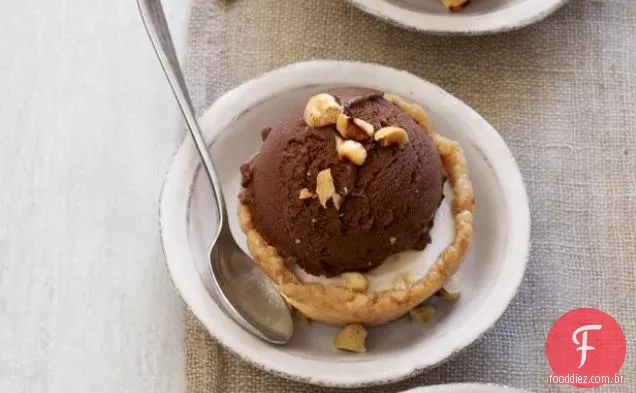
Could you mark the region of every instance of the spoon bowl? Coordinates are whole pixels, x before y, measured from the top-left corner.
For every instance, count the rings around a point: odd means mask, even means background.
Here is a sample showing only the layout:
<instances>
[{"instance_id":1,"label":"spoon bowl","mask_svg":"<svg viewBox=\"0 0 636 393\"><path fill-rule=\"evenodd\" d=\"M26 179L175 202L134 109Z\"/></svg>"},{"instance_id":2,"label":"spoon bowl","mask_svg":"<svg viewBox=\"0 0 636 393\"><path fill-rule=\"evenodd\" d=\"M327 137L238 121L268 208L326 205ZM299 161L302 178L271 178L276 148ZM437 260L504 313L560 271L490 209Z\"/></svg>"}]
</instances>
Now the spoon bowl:
<instances>
[{"instance_id":1,"label":"spoon bowl","mask_svg":"<svg viewBox=\"0 0 636 393\"><path fill-rule=\"evenodd\" d=\"M242 251L235 241L227 226L220 234L210 251L210 264L213 281L218 285L217 290L228 299L224 303L230 308L232 313L242 318L242 325L256 335L272 343L279 344L284 344L290 339L293 333L293 321L285 304L285 312L281 312L280 307L281 296L254 261Z\"/></svg>"}]
</instances>

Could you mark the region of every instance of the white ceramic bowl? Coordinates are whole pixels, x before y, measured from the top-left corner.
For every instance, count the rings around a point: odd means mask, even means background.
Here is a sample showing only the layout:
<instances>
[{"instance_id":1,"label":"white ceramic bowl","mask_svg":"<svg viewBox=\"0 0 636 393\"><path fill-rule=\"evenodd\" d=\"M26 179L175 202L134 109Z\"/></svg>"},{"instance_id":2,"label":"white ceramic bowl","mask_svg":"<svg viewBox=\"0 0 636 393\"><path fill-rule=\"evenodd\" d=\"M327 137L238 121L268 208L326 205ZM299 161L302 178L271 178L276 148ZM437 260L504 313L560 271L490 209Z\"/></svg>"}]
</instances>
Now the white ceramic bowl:
<instances>
[{"instance_id":1,"label":"white ceramic bowl","mask_svg":"<svg viewBox=\"0 0 636 393\"><path fill-rule=\"evenodd\" d=\"M213 198L207 179L199 168L199 158L190 137L186 139L176 155L165 182L160 201L160 220L163 244L169 270L175 284L184 300L213 336L240 357L270 372L314 384L345 387L387 383L405 378L439 364L473 342L497 322L515 294L523 276L528 251L530 222L527 198L520 174L511 153L497 132L481 117L466 105L441 89L411 74L378 65L330 61L317 61L291 65L266 74L242 85L224 95L203 114L199 122L208 141L224 187L232 232L245 250L245 238L239 227L235 214L240 177L239 166L260 148L260 130L279 121L290 109L312 94L337 85L353 85L389 91L421 104L428 110L433 126L441 134L457 140L463 146L474 184L477 203L473 248L462 268L462 295L460 300L441 309L432 322L425 327L402 320L369 331L368 353L360 355L333 352L330 345L338 329L315 323L297 329L291 343L282 347L269 345L244 331L225 314L211 295L198 272L206 268L208 247L216 225Z\"/></svg>"},{"instance_id":2,"label":"white ceramic bowl","mask_svg":"<svg viewBox=\"0 0 636 393\"><path fill-rule=\"evenodd\" d=\"M464 383L460 384L449 384L420 387L401 392L404 393L530 393L528 391L498 385L488 384L475 384Z\"/></svg>"},{"instance_id":3,"label":"white ceramic bowl","mask_svg":"<svg viewBox=\"0 0 636 393\"><path fill-rule=\"evenodd\" d=\"M453 13L448 12L439 0L348 0L353 5L379 18L402 27L429 33L442 34L455 34L472 35L505 32L523 27L541 20L555 11L569 0L473 0L471 4L461 11Z\"/></svg>"}]
</instances>

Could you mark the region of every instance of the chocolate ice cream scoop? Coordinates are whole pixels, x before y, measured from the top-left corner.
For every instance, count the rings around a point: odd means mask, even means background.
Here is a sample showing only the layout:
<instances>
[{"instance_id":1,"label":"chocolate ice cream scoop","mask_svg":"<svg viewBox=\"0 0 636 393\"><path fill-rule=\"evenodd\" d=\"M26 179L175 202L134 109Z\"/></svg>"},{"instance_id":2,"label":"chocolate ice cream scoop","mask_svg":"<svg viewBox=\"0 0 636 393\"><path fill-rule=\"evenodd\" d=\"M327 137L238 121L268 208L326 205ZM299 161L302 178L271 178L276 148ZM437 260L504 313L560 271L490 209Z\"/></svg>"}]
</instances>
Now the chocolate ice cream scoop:
<instances>
[{"instance_id":1,"label":"chocolate ice cream scoop","mask_svg":"<svg viewBox=\"0 0 636 393\"><path fill-rule=\"evenodd\" d=\"M310 274L332 276L351 271L365 272L381 264L389 255L411 249L423 249L430 241L429 233L437 209L443 197L444 174L440 157L431 138L413 119L395 105L385 100L382 92L359 88L339 88L324 92L336 99L331 104L341 106L355 130L360 131L372 124L376 136L352 135L347 147L356 148L357 156L338 155L338 148L344 141L334 124L321 127L309 127L305 120L305 101L285 122L262 131L263 143L259 153L241 168L243 191L240 198L250 211L255 227L269 244L276 248L289 264L296 264ZM317 178L322 171L321 179L333 180L333 195L326 200L318 197ZM389 138L380 138L379 130L393 135L391 127L404 130L408 139L406 143L390 143Z\"/></svg>"}]
</instances>

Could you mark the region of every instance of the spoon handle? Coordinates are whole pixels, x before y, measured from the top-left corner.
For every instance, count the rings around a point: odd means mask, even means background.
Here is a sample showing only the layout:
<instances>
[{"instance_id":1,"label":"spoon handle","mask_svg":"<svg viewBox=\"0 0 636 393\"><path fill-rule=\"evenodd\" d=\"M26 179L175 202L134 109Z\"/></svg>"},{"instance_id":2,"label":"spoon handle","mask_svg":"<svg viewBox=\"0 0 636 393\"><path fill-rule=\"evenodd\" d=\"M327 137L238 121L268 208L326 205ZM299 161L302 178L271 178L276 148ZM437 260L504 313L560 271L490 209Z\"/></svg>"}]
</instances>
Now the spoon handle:
<instances>
[{"instance_id":1,"label":"spoon handle","mask_svg":"<svg viewBox=\"0 0 636 393\"><path fill-rule=\"evenodd\" d=\"M217 205L220 231L222 230L227 222L225 204L218 176L197 122L187 88L178 60L160 0L136 0L145 26L161 65L185 119L187 126L202 160L205 169L213 188Z\"/></svg>"}]
</instances>

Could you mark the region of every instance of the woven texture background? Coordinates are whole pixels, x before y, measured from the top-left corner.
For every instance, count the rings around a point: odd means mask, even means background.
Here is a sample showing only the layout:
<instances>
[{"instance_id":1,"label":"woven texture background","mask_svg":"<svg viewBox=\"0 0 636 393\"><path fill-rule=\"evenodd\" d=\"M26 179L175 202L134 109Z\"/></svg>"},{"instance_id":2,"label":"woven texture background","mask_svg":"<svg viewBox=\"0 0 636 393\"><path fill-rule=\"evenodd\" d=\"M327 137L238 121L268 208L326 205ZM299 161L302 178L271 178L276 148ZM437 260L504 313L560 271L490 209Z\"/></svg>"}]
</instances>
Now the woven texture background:
<instances>
[{"instance_id":1,"label":"woven texture background","mask_svg":"<svg viewBox=\"0 0 636 393\"><path fill-rule=\"evenodd\" d=\"M636 361L633 350L636 343L635 287L636 277L636 4L635 0L573 0L548 20L517 32L487 37L437 37L406 31L373 19L340 0L238 0L225 6L212 0L193 0L187 72L197 110L202 110L228 89L263 72L293 62L311 59L345 59L375 62L410 71L437 84L474 107L498 129L514 153L523 174L531 203L532 220L532 248L527 272L522 288L502 320L480 341L443 366L411 380L389 387L363 390L367 392L388 392L425 384L471 381L500 383L536 391L571 391L571 387L547 385L549 369L545 356L545 338L551 325L561 314L578 307L597 307L611 314L622 326L628 341L628 356L622 370L628 386L605 386L595 391L633 391L636 387ZM220 392L326 392L331 390L303 385L266 374L234 358L210 338L191 314L187 314L186 351L187 393Z\"/></svg>"}]
</instances>

